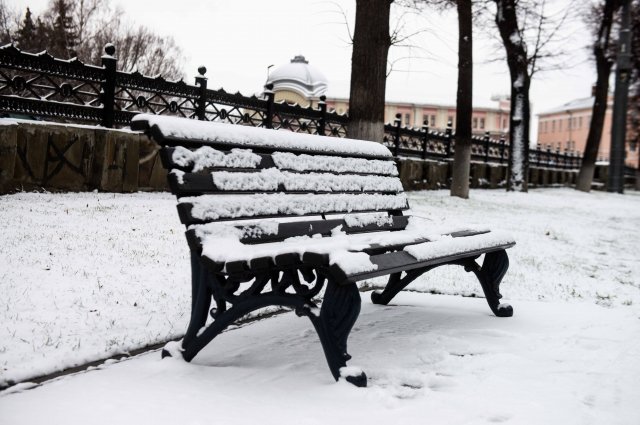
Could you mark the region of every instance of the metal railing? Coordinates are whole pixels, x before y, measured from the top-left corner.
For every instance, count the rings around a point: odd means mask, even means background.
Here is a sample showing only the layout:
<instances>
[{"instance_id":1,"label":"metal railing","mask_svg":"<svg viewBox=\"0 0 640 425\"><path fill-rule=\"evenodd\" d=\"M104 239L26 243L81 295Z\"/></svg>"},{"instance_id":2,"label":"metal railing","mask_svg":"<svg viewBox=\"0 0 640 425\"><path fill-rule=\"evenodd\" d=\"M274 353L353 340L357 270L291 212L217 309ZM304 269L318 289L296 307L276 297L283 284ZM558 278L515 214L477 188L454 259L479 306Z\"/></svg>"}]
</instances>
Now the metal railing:
<instances>
[{"instance_id":1,"label":"metal railing","mask_svg":"<svg viewBox=\"0 0 640 425\"><path fill-rule=\"evenodd\" d=\"M389 148L396 157L405 157L448 160L452 159L455 151L455 134L450 121L444 131L430 130L426 120L422 128L401 127L401 115L397 114L393 124L386 124L383 144ZM479 162L506 164L509 157L509 146L502 135L498 140L490 138L490 132L485 132L483 136L472 135L471 159ZM561 152L559 149L554 151L549 147L546 149L538 147L529 149L529 164L533 166L560 169L579 169L583 157L579 153L570 151Z\"/></svg>"}]
</instances>

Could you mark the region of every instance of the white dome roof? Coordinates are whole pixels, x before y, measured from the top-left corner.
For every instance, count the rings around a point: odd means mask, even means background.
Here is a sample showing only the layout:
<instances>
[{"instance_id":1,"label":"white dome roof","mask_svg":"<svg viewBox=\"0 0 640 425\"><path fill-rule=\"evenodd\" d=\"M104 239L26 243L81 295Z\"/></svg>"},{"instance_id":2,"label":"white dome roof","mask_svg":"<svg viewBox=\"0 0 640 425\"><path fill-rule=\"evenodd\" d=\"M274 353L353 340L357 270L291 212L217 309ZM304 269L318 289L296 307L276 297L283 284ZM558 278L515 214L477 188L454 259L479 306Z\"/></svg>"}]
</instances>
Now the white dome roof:
<instances>
[{"instance_id":1,"label":"white dome roof","mask_svg":"<svg viewBox=\"0 0 640 425\"><path fill-rule=\"evenodd\" d=\"M297 55L287 64L282 65L273 70L270 74L266 84L273 84L273 91L284 90L292 90L298 92L307 98L318 97L326 92L328 86L326 77L316 68L309 64L303 55Z\"/></svg>"}]
</instances>

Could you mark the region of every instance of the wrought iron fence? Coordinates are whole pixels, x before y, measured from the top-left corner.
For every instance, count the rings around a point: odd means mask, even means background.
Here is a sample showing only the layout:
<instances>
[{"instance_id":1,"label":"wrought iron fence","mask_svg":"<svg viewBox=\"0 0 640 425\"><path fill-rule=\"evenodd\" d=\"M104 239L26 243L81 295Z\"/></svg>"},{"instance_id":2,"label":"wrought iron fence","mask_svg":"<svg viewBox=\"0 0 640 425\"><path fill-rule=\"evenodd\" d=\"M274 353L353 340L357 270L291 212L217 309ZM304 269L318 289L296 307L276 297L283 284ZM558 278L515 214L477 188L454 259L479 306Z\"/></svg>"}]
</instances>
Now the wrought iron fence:
<instances>
[{"instance_id":1,"label":"wrought iron fence","mask_svg":"<svg viewBox=\"0 0 640 425\"><path fill-rule=\"evenodd\" d=\"M170 115L202 120L224 122L288 130L313 134L324 134L342 137L346 136L347 117L328 111L322 99L318 108L307 108L274 101L274 93L269 89L265 91L264 97L227 93L224 89L212 90L207 88L206 68L200 67L193 86L181 81L168 81L161 77L149 77L136 72L118 71L115 47L111 44L106 46L101 66L85 64L76 59L64 60L54 58L45 52L37 54L23 52L12 45L0 46L0 111L77 122L96 123L108 128L128 125L135 114L143 112L161 115Z\"/></svg>"},{"instance_id":2,"label":"wrought iron fence","mask_svg":"<svg viewBox=\"0 0 640 425\"><path fill-rule=\"evenodd\" d=\"M449 121L445 132L430 130L427 122L420 128L401 127L401 114L397 114L393 124L386 124L383 144L389 148L397 158L402 156L426 159L440 159L444 160L451 159L455 150L455 133ZM484 136L472 135L471 156L472 160L490 163L507 163L509 156L509 147L503 136L496 140L491 138L489 132L485 132ZM561 169L576 169L580 167L582 157L578 152L568 151L562 152L558 149L554 151L549 147L545 149L541 147L529 148L529 164L534 166Z\"/></svg>"},{"instance_id":3,"label":"wrought iron fence","mask_svg":"<svg viewBox=\"0 0 640 425\"><path fill-rule=\"evenodd\" d=\"M224 89L214 90L207 88L206 68L200 66L194 86L181 81L167 81L162 76L151 77L135 72L118 71L115 46L108 44L100 66L85 64L76 59L64 60L54 58L45 52L34 54L23 52L12 45L0 46L0 112L64 120L68 122L93 123L109 128L129 125L133 116L141 112L162 115L169 115L201 120L223 122L339 137L347 137L348 116L328 111L322 96L317 108L292 105L282 102L275 102L272 87L267 86L262 97L228 93ZM402 127L399 114L394 123L385 125L384 144L390 148L395 156L448 160L452 158L455 148L455 135L450 123L444 132L430 129L426 124L421 128ZM502 136L498 141L485 133L484 137L472 136L472 160L506 164L509 154L509 146ZM578 168L582 158L575 153L530 148L529 161L531 165L567 169Z\"/></svg>"}]
</instances>

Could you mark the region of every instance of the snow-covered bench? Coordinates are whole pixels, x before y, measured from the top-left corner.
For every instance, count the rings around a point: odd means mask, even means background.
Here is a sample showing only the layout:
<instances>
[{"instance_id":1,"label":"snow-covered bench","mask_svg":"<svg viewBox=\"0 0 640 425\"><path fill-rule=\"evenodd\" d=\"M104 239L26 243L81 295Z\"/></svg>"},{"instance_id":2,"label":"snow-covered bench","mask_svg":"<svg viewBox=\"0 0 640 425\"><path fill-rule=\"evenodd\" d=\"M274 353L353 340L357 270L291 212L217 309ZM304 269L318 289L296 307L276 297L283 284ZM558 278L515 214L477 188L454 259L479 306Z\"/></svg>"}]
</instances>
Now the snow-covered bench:
<instances>
[{"instance_id":1,"label":"snow-covered bench","mask_svg":"<svg viewBox=\"0 0 640 425\"><path fill-rule=\"evenodd\" d=\"M186 236L191 252L192 278L192 303L191 320L181 345L167 347L162 355L180 355L188 361L233 322L253 311L270 306L287 306L310 319L318 334L331 372L336 380L341 376L357 386L366 386L366 374L347 367L347 337L360 312L360 294L356 282L380 276L390 276L384 291L372 293L371 298L375 304L386 304L400 291L422 274L435 267L447 264L460 265L477 276L493 313L498 316L512 316L512 307L500 303L499 285L509 265L505 250L516 243L510 236L501 232L460 228L436 228L427 222L402 214L408 207L394 160L387 148L378 143L152 115L137 115L131 128L144 131L162 147L161 156L169 174L170 187L177 196L180 220L187 226ZM325 289L320 309L316 307L317 297ZM482 267L474 261L485 253ZM207 323L209 312L214 320Z\"/></svg>"}]
</instances>

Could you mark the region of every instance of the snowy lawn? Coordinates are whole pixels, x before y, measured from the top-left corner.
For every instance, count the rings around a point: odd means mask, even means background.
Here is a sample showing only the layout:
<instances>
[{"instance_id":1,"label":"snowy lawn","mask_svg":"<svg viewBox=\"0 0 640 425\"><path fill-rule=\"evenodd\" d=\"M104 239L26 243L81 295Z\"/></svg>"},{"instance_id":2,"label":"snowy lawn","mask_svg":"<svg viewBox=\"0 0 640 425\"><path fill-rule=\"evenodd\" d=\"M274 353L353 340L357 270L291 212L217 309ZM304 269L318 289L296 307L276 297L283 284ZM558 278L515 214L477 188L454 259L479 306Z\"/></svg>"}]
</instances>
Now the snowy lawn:
<instances>
[{"instance_id":1,"label":"snowy lawn","mask_svg":"<svg viewBox=\"0 0 640 425\"><path fill-rule=\"evenodd\" d=\"M511 231L518 244L509 251L511 266L502 285L504 300L514 305L514 318L493 318L484 300L449 295L482 295L478 282L459 267L444 267L430 272L409 287L450 296L407 293L393 301L398 307L372 306L364 293L363 312L349 341L353 364L361 366L370 377L367 390L333 383L316 337L308 321L289 314L264 320L227 333L200 354L191 366L174 360L160 361L158 352L50 383L30 391L15 393L20 387L0 393L0 423L76 422L145 423L201 423L212 414L210 400L223 407L213 413L222 423L281 422L288 417L299 423L381 422L434 423L640 423L640 339L640 263L637 259L640 229L640 194L579 193L568 189L548 189L523 194L498 191L472 191L472 200L451 199L446 191L410 193L409 198L414 214L431 219L435 226L444 222L483 226ZM168 194L20 194L0 197L0 321L0 386L178 336L186 327L189 299L187 246L176 214L174 197Z\"/></svg>"}]
</instances>

